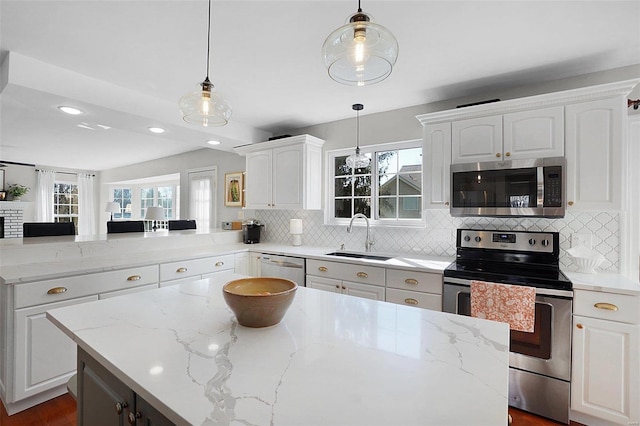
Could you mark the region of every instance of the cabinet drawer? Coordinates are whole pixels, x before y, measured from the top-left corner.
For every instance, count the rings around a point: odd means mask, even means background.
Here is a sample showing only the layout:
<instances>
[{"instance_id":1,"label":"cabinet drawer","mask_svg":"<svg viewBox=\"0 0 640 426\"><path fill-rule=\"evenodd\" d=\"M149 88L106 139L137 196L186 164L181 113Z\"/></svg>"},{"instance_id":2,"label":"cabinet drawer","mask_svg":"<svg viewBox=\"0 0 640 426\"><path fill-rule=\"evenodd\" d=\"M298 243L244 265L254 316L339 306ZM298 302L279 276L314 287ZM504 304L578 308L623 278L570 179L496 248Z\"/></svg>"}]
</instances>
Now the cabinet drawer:
<instances>
[{"instance_id":1,"label":"cabinet drawer","mask_svg":"<svg viewBox=\"0 0 640 426\"><path fill-rule=\"evenodd\" d=\"M100 300L129 294L156 289L159 287L156 283L147 285L131 288L120 290L113 291L106 293L100 294L99 297Z\"/></svg>"},{"instance_id":2,"label":"cabinet drawer","mask_svg":"<svg viewBox=\"0 0 640 426\"><path fill-rule=\"evenodd\" d=\"M343 280L354 282L364 283L382 286L385 285L385 268L374 267L356 264L350 264L335 262L315 260L316 259L307 259L307 273L318 276Z\"/></svg>"},{"instance_id":3,"label":"cabinet drawer","mask_svg":"<svg viewBox=\"0 0 640 426\"><path fill-rule=\"evenodd\" d=\"M154 265L144 267L90 274L24 284L15 285L15 308L19 308L71 299L84 296L95 295L106 292L124 289L158 282L158 267Z\"/></svg>"},{"instance_id":4,"label":"cabinet drawer","mask_svg":"<svg viewBox=\"0 0 640 426\"><path fill-rule=\"evenodd\" d=\"M442 311L442 296L440 295L403 290L392 288L386 288L386 301L392 303L419 307L424 309L428 309L438 311Z\"/></svg>"},{"instance_id":5,"label":"cabinet drawer","mask_svg":"<svg viewBox=\"0 0 640 426\"><path fill-rule=\"evenodd\" d=\"M640 297L636 296L601 292L580 290L574 290L574 314L589 317L635 324L640 324Z\"/></svg>"},{"instance_id":6,"label":"cabinet drawer","mask_svg":"<svg viewBox=\"0 0 640 426\"><path fill-rule=\"evenodd\" d=\"M160 267L160 281L166 281L191 277L198 277L202 275L218 271L234 268L234 254L219 256L187 260L161 264Z\"/></svg>"},{"instance_id":7,"label":"cabinet drawer","mask_svg":"<svg viewBox=\"0 0 640 426\"><path fill-rule=\"evenodd\" d=\"M424 292L438 294L442 294L443 280L443 274L402 270L387 269L386 286L389 288L394 288L412 291Z\"/></svg>"}]
</instances>

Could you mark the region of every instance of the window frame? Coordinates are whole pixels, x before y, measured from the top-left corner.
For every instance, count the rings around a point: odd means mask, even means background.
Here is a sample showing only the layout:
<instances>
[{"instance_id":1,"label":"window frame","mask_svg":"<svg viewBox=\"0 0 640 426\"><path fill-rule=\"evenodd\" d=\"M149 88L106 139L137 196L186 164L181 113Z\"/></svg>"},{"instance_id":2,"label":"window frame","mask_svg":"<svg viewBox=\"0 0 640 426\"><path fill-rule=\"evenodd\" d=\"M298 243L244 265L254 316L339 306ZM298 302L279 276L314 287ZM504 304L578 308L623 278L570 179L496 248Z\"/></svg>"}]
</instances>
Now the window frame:
<instances>
[{"instance_id":1,"label":"window frame","mask_svg":"<svg viewBox=\"0 0 640 426\"><path fill-rule=\"evenodd\" d=\"M362 153L371 155L372 160L371 181L371 208L372 216L369 220L371 227L402 227L425 228L426 223L424 203L425 191L425 152L423 139L413 139L404 141L385 143L360 147ZM399 218L389 219L378 219L378 205L379 201L378 186L378 175L376 167L376 153L379 152L414 148L422 148L421 180L422 184L420 200L418 207L421 213L420 219ZM327 178L325 182L325 197L324 224L341 226L348 225L351 218L335 218L335 158L354 153L354 147L327 151L325 155L325 171ZM353 225L364 226L364 221L355 221Z\"/></svg>"}]
</instances>

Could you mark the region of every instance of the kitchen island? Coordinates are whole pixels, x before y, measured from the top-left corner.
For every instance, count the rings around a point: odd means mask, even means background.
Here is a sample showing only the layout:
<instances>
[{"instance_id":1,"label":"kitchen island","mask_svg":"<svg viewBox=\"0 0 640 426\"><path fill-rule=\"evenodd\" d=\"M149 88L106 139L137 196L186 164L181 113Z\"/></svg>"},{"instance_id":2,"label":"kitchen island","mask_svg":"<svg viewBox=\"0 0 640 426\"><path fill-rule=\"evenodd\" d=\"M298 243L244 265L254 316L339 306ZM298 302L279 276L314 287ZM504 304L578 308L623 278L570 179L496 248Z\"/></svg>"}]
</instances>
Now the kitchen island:
<instances>
[{"instance_id":1,"label":"kitchen island","mask_svg":"<svg viewBox=\"0 0 640 426\"><path fill-rule=\"evenodd\" d=\"M79 348L161 415L175 424L310 425L498 425L507 423L508 385L508 350L509 332L506 324L436 312L300 287L294 301L282 322L272 327L253 329L239 326L222 298L221 288L227 279L210 278L169 287L47 311L47 318L75 341ZM82 412L82 389L79 389L79 412Z\"/></svg>"}]
</instances>

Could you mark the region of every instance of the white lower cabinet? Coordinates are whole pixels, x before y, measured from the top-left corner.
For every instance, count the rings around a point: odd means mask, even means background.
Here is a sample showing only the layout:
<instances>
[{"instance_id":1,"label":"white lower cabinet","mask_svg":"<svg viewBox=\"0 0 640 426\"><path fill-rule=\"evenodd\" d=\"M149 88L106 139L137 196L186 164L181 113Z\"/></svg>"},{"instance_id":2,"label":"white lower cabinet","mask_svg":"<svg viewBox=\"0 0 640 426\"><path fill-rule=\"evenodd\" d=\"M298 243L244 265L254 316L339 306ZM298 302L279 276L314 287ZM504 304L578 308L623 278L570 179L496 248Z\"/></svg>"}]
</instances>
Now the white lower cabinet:
<instances>
[{"instance_id":1,"label":"white lower cabinet","mask_svg":"<svg viewBox=\"0 0 640 426\"><path fill-rule=\"evenodd\" d=\"M307 273L306 286L312 288L320 289L360 297L376 300L385 300L385 272L384 268L374 267L364 265L307 259Z\"/></svg>"},{"instance_id":2,"label":"white lower cabinet","mask_svg":"<svg viewBox=\"0 0 640 426\"><path fill-rule=\"evenodd\" d=\"M358 283L329 278L307 275L306 280L306 286L310 288L318 289L331 292L345 294L368 299L385 301L385 288L382 286Z\"/></svg>"},{"instance_id":3,"label":"white lower cabinet","mask_svg":"<svg viewBox=\"0 0 640 426\"><path fill-rule=\"evenodd\" d=\"M160 287L168 286L199 279L207 278L212 274L224 271L228 271L229 273L233 273L235 269L235 257L232 253L228 255L224 255L166 263L160 264Z\"/></svg>"},{"instance_id":4,"label":"white lower cabinet","mask_svg":"<svg viewBox=\"0 0 640 426\"><path fill-rule=\"evenodd\" d=\"M415 306L426 309L442 311L442 300L443 278L442 273L421 272L405 270L387 269L386 280L386 301L393 303Z\"/></svg>"},{"instance_id":5,"label":"white lower cabinet","mask_svg":"<svg viewBox=\"0 0 640 426\"><path fill-rule=\"evenodd\" d=\"M13 400L19 400L39 393L53 387L66 384L67 380L75 373L76 365L76 344L46 318L46 311L53 309L99 300L97 296L90 296L81 298L35 306L16 310L14 314L15 328L15 346L14 350L15 370Z\"/></svg>"},{"instance_id":6,"label":"white lower cabinet","mask_svg":"<svg viewBox=\"0 0 640 426\"><path fill-rule=\"evenodd\" d=\"M76 371L76 344L46 318L46 311L54 309L134 292L158 288L159 268L156 264L146 266L25 283L2 286L0 333L2 337L0 383L0 395L7 411L11 415L66 392L66 382Z\"/></svg>"},{"instance_id":7,"label":"white lower cabinet","mask_svg":"<svg viewBox=\"0 0 640 426\"><path fill-rule=\"evenodd\" d=\"M307 272L306 283L307 287L377 300L440 311L442 310L442 273L436 273L394 269L357 264L353 264L312 259L307 259Z\"/></svg>"},{"instance_id":8,"label":"white lower cabinet","mask_svg":"<svg viewBox=\"0 0 640 426\"><path fill-rule=\"evenodd\" d=\"M571 395L571 419L588 425L640 425L640 326L638 319L640 305L639 301L640 297L635 296L576 290L574 299L572 370Z\"/></svg>"}]
</instances>

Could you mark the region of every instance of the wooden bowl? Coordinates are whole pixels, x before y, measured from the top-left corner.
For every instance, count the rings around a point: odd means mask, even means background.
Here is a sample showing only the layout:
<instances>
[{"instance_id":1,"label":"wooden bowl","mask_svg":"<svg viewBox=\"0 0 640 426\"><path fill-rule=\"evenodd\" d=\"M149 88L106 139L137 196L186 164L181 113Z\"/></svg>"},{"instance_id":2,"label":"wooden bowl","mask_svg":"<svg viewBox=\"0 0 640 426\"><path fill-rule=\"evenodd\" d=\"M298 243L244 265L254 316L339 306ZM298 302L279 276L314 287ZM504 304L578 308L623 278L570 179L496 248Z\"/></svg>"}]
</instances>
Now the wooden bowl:
<instances>
[{"instance_id":1,"label":"wooden bowl","mask_svg":"<svg viewBox=\"0 0 640 426\"><path fill-rule=\"evenodd\" d=\"M228 282L223 287L223 295L226 303L236 316L238 323L244 326L257 328L270 326L279 323L286 313L295 295L297 284L289 279L266 277L241 278Z\"/></svg>"}]
</instances>

